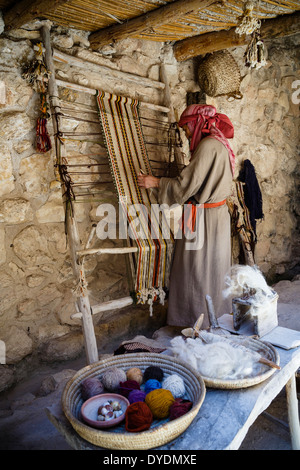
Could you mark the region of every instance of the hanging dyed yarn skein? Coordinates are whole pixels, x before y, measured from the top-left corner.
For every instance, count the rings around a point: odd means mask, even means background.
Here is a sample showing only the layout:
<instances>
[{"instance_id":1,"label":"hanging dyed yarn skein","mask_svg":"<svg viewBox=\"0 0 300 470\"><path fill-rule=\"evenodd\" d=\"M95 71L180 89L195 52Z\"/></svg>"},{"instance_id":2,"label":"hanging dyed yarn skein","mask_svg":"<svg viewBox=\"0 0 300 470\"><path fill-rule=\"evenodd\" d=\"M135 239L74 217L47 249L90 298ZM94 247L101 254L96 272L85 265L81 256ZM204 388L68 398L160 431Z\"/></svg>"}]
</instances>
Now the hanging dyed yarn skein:
<instances>
[{"instance_id":1,"label":"hanging dyed yarn skein","mask_svg":"<svg viewBox=\"0 0 300 470\"><path fill-rule=\"evenodd\" d=\"M35 91L40 94L40 115L37 120L36 131L36 140L37 150L42 153L48 152L52 147L50 137L47 130L47 120L50 116L48 109L47 97L46 97L48 86L48 82L50 73L47 69L43 57L43 48L41 42L37 45L33 47L36 53L36 60L31 63L22 75L24 79L26 79L28 83L32 85Z\"/></svg>"}]
</instances>

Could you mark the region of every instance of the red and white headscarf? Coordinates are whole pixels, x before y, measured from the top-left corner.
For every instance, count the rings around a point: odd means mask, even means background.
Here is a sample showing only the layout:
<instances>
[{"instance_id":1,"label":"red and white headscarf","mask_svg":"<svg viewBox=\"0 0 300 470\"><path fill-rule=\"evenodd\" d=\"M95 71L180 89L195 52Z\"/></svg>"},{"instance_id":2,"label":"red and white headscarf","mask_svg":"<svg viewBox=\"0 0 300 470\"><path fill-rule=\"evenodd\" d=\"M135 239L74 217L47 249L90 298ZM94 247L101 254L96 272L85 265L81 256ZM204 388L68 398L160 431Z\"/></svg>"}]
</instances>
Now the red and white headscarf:
<instances>
[{"instance_id":1,"label":"red and white headscarf","mask_svg":"<svg viewBox=\"0 0 300 470\"><path fill-rule=\"evenodd\" d=\"M226 115L216 112L216 107L209 105L201 105L195 104L187 107L182 114L178 123L180 127L187 124L191 134L190 149L192 156L200 141L205 137L211 137L216 139L223 143L227 149L229 153L232 174L234 174L235 162L235 156L232 149L229 144L227 138L233 138L234 134L234 126Z\"/></svg>"}]
</instances>

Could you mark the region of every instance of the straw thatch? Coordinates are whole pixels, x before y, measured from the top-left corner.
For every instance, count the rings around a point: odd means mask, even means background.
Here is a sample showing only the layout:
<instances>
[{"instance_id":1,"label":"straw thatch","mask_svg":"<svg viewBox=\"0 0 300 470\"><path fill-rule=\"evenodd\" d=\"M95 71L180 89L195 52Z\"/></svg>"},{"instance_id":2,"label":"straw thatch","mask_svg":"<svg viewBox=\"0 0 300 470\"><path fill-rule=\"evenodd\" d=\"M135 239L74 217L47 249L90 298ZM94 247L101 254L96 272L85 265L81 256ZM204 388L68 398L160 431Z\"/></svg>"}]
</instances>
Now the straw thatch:
<instances>
[{"instance_id":1,"label":"straw thatch","mask_svg":"<svg viewBox=\"0 0 300 470\"><path fill-rule=\"evenodd\" d=\"M6 0L0 0L0 8L4 13L4 18L13 18L9 15L12 9L21 8L16 12L19 19L18 27L20 27L20 16L27 20L30 12L33 17L46 18L61 26L88 31L92 33L116 25L123 24L134 18L140 17L152 11L163 8L169 4L174 3L174 9L179 0L101 0L72 0L67 2L62 0L38 2L34 0L24 0L17 2ZM216 2L201 11L197 10L183 14L167 23L139 32L136 37L158 41L177 41L189 37L209 32L229 29L237 25L242 14L245 2L241 0L230 0ZM254 13L261 19L269 19L281 15L290 14L300 9L300 2L296 0L285 1L281 0L261 0L255 3Z\"/></svg>"}]
</instances>

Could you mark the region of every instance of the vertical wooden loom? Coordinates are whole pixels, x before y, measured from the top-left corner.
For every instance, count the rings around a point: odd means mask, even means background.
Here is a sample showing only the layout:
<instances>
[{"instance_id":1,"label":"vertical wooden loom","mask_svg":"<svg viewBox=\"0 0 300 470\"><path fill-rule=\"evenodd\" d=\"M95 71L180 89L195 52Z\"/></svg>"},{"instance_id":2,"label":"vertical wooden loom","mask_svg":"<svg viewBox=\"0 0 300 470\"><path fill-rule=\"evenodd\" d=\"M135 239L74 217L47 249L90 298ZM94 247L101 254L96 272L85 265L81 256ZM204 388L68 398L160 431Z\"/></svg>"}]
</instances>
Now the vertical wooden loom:
<instances>
[{"instance_id":1,"label":"vertical wooden loom","mask_svg":"<svg viewBox=\"0 0 300 470\"><path fill-rule=\"evenodd\" d=\"M99 358L97 345L92 316L97 313L125 307L133 304L133 300L130 296L107 302L91 307L88 292L85 280L84 256L94 254L126 254L136 252L137 247L111 248L89 248L96 228L92 227L89 238L85 247L81 246L78 228L74 212L73 201L69 201L69 205L65 207L66 215L66 228L74 276L76 280L78 293L77 310L70 318L81 318L87 360L88 364L97 362ZM45 61L47 68L50 72L48 91L53 122L56 152L56 158L65 157L65 149L58 137L61 120L60 116L61 104L58 92L58 86L91 94L96 96L96 90L56 79L55 72L54 59L63 62L86 69L88 64L82 59L56 51L52 51L49 26L44 25L41 30L45 51ZM171 101L171 94L165 68L161 65L161 77L162 81L158 81L128 73L115 70L97 64L89 63L89 69L111 75L116 78L122 78L130 82L142 84L164 90L166 106L162 106L150 103L141 103L142 106L168 114L169 123L175 123L175 113ZM175 156L182 164L178 150L175 146ZM66 188L62 181L62 192L64 195Z\"/></svg>"}]
</instances>

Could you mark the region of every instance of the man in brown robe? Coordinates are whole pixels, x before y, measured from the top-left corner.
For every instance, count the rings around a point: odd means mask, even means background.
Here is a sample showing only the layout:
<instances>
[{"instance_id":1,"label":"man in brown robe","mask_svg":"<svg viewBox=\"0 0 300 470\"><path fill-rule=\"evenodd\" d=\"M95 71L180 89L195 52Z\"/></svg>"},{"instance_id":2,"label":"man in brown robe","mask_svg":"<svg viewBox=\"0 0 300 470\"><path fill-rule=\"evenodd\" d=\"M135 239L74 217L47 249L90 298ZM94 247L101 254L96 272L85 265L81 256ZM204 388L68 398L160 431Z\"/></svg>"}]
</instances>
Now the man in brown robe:
<instances>
[{"instance_id":1,"label":"man in brown robe","mask_svg":"<svg viewBox=\"0 0 300 470\"><path fill-rule=\"evenodd\" d=\"M148 175L138 175L139 185L146 188L158 187L158 203L163 204L185 204L186 210L191 210L195 220L194 227L188 229L184 223L182 238L176 238L175 247L171 271L167 321L168 325L184 327L192 327L201 314L205 313L203 327L209 326L206 301L206 295L211 296L217 317L231 311L231 302L223 297L224 281L231 265L231 229L230 216L226 203L226 198L230 195L235 158L226 137L233 137L233 127L227 116L216 113L214 106L202 105L191 105L185 110L180 119L179 124L185 131L190 141L191 159L189 163L177 178L158 178ZM198 244L195 243L196 239L190 237L198 237Z\"/></svg>"}]
</instances>

